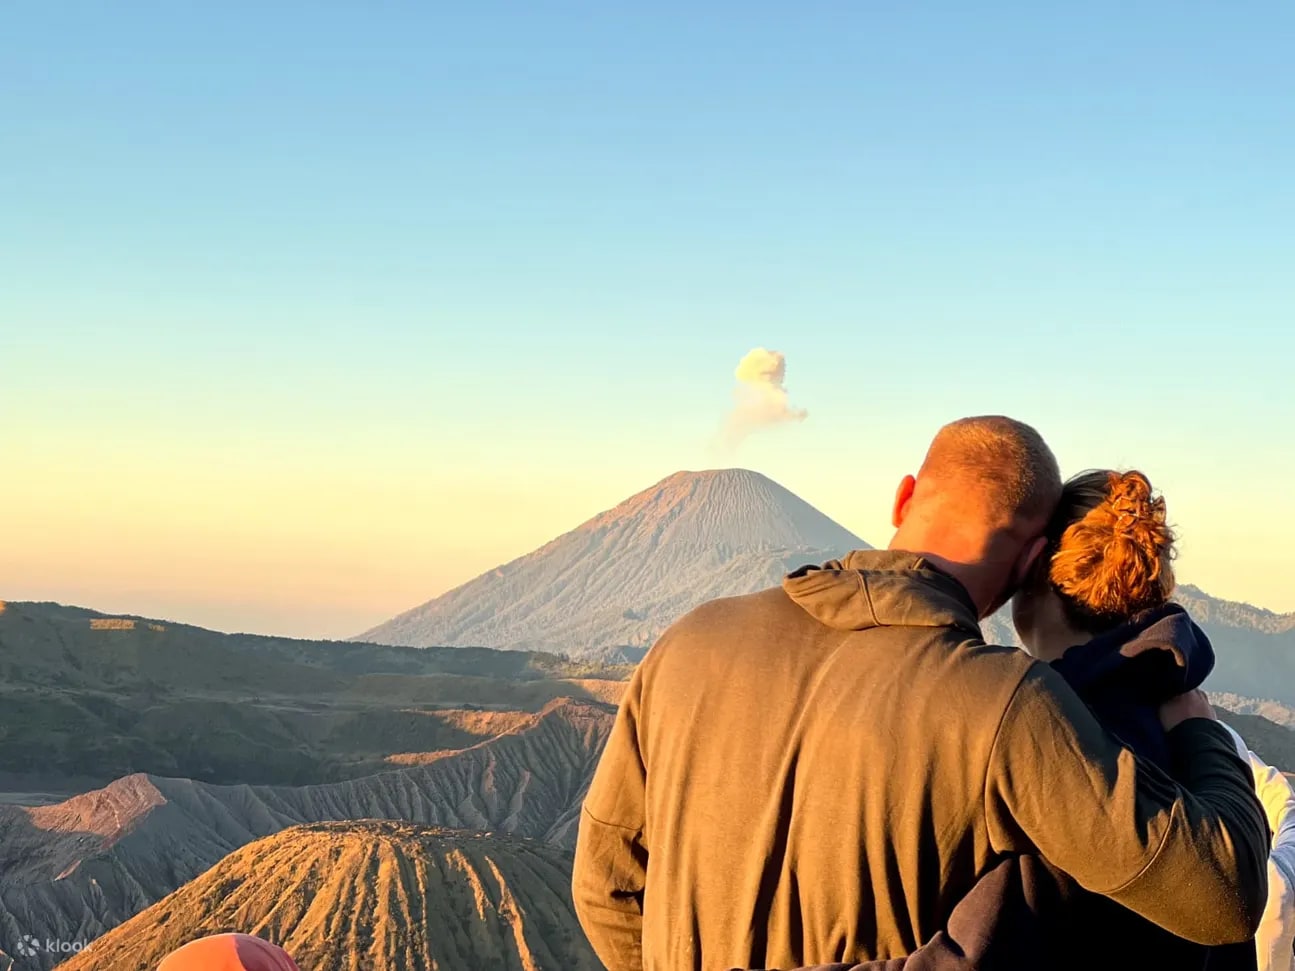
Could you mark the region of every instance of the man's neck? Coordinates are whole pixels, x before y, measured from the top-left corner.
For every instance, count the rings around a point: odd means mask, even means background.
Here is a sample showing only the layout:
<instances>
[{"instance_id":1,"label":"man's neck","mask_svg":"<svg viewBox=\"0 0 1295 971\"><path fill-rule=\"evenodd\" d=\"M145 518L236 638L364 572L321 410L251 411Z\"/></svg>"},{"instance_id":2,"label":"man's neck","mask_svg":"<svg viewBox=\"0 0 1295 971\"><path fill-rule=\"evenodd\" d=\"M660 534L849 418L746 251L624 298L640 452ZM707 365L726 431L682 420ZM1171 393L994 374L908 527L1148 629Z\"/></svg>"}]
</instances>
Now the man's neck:
<instances>
[{"instance_id":1,"label":"man's neck","mask_svg":"<svg viewBox=\"0 0 1295 971\"><path fill-rule=\"evenodd\" d=\"M958 582L966 592L976 610L978 618L984 618L990 611L998 591L987 590L988 585L984 582L982 570L968 562L961 561L931 550L920 548L922 544L908 544L898 532L887 548L893 550L900 550L920 556L934 568Z\"/></svg>"}]
</instances>

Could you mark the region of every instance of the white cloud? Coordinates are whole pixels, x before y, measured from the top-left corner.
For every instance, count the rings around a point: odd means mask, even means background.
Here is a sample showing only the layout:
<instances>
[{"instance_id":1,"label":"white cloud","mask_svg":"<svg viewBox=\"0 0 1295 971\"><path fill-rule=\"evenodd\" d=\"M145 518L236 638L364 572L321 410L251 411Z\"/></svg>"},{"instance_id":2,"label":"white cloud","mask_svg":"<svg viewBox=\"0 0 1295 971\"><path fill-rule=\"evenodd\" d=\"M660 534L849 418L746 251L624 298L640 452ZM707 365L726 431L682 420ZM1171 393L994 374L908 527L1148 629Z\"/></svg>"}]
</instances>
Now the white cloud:
<instances>
[{"instance_id":1,"label":"white cloud","mask_svg":"<svg viewBox=\"0 0 1295 971\"><path fill-rule=\"evenodd\" d=\"M808 415L807 410L792 408L785 385L786 359L782 353L759 347L749 352L738 364L735 374L738 384L734 391L734 408L727 418L723 434L723 444L731 449L735 448L748 436L759 429L783 423L804 421Z\"/></svg>"}]
</instances>

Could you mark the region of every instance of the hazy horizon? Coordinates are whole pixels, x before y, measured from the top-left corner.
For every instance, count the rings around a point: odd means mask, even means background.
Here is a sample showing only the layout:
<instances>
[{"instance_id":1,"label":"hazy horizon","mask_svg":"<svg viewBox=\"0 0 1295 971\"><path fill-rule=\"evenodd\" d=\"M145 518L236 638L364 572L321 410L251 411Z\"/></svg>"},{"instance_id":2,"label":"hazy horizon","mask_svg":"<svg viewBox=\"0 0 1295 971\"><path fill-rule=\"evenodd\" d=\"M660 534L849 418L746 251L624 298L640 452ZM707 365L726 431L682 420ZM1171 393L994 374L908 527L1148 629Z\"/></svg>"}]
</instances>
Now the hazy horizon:
<instances>
[{"instance_id":1,"label":"hazy horizon","mask_svg":"<svg viewBox=\"0 0 1295 971\"><path fill-rule=\"evenodd\" d=\"M189 624L232 633L264 634L313 639L346 639L356 636L386 620L460 586L492 568L533 552L543 543L537 543L535 548L529 548L463 576L444 588L425 594L415 594L416 600L378 609L377 613L357 613L358 621L349 621L339 614L325 626L297 626L291 610L232 604L212 604L197 600L190 602L165 600L144 592L134 599L127 597L117 604L109 605L53 595L7 596L0 589L0 601L54 601L65 605L88 608L115 614L128 614ZM606 509L598 509L554 534L550 539L576 528ZM740 466L677 470L669 474L707 472L741 467ZM249 626L236 620L240 617L262 618L269 626ZM850 529L856 536L873 546L884 545L882 538L859 535L858 530ZM1279 613L1289 612L1243 598L1230 598ZM818 510L848 529L848 524L830 510ZM1179 583L1201 586L1190 577L1179 574ZM662 476L637 491L645 491L669 476ZM142 609L132 604L157 604L156 609ZM628 493L608 509L629 498ZM1204 593L1220 596L1216 592L1205 588ZM351 627L342 629L342 623L352 623ZM886 539L891 534L887 526Z\"/></svg>"},{"instance_id":2,"label":"hazy horizon","mask_svg":"<svg viewBox=\"0 0 1295 971\"><path fill-rule=\"evenodd\" d=\"M1216 596L1293 612L1295 588L1286 577L1295 521L1284 509L1295 477L1292 308L1295 304L1295 7L1277 2L1217 10L1156 1L1134 9L1106 1L1066 10L1011 3L844 10L838 5L519 9L502 5L392 11L297 4L123 8L89 3L8 5L0 50L5 233L0 243L0 412L5 418L0 598L43 599L254 632L350 636L532 549L678 469L738 465L764 472L872 544L886 542L891 494L941 423L965 414L1008 413L1037 425L1069 474L1091 466L1141 467L1164 493L1181 538L1180 577ZM739 361L761 346L787 355L780 426L726 438Z\"/></svg>"}]
</instances>

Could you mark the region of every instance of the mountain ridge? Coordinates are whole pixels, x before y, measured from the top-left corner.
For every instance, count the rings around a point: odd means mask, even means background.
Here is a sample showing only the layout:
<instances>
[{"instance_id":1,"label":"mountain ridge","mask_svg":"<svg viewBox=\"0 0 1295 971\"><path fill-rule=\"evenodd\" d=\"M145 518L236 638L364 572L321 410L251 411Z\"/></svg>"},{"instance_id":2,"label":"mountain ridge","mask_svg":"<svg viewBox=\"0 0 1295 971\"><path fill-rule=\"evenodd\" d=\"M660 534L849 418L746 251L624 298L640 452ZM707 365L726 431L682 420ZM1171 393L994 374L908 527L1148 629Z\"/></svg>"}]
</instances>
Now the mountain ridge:
<instances>
[{"instance_id":1,"label":"mountain ridge","mask_svg":"<svg viewBox=\"0 0 1295 971\"><path fill-rule=\"evenodd\" d=\"M1227 623L1237 626L1246 626L1268 634L1282 634L1295 631L1295 612L1278 612L1243 601L1232 601L1214 597L1193 584L1183 583L1177 586L1174 598L1190 611L1198 621Z\"/></svg>"}]
</instances>

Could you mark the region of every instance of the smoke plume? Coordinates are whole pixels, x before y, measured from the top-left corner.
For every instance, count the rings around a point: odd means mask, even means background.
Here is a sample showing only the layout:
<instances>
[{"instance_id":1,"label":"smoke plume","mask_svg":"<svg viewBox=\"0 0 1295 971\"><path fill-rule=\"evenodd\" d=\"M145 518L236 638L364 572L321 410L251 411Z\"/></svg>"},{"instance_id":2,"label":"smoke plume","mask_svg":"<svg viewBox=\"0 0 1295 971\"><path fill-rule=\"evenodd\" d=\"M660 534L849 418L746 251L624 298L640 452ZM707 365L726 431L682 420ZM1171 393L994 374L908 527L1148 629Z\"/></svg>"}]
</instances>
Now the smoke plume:
<instances>
[{"instance_id":1,"label":"smoke plume","mask_svg":"<svg viewBox=\"0 0 1295 971\"><path fill-rule=\"evenodd\" d=\"M791 407L787 390L784 386L786 367L786 360L782 353L760 347L749 352L738 364L735 373L738 384L734 391L734 407L725 424L722 443L730 449L735 448L750 434L762 428L789 422L805 421L808 413L804 410Z\"/></svg>"}]
</instances>

